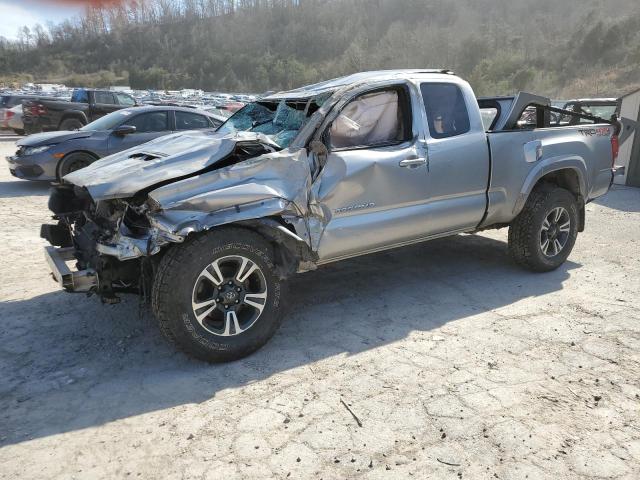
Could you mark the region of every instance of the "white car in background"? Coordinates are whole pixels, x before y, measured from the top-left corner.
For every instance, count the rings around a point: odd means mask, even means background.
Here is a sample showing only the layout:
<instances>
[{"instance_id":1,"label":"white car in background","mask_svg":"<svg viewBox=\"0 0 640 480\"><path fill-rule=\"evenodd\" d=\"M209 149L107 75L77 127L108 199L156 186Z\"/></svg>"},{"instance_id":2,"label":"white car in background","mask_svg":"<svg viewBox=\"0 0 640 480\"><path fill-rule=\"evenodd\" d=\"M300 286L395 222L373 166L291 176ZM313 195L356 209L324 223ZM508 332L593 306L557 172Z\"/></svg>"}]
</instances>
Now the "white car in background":
<instances>
[{"instance_id":1,"label":"white car in background","mask_svg":"<svg viewBox=\"0 0 640 480\"><path fill-rule=\"evenodd\" d=\"M23 120L23 113L22 106L23 105L19 104L7 110L5 114L8 129L12 130L18 135L25 135Z\"/></svg>"}]
</instances>

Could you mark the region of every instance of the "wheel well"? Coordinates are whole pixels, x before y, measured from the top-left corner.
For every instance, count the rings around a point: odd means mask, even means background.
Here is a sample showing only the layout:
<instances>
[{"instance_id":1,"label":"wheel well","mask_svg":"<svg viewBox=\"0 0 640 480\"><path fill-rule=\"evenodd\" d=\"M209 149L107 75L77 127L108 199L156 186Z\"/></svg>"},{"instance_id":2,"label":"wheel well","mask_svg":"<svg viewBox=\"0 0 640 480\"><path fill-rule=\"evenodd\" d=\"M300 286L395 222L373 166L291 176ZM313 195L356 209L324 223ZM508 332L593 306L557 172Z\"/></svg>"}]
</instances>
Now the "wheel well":
<instances>
[{"instance_id":1,"label":"wheel well","mask_svg":"<svg viewBox=\"0 0 640 480\"><path fill-rule=\"evenodd\" d=\"M70 152L69 152L64 155L58 162L56 166L56 173L58 177L59 180L60 178L60 165L61 167L63 161L71 155L74 154L80 153L88 155L94 158L94 160L99 160L97 159L101 158L94 153L89 151L83 150L78 150Z\"/></svg>"},{"instance_id":2,"label":"wheel well","mask_svg":"<svg viewBox=\"0 0 640 480\"><path fill-rule=\"evenodd\" d=\"M581 196L580 183L579 177L576 171L572 169L561 169L547 174L538 180L537 184L543 183L550 183L567 190L574 194L577 198Z\"/></svg>"},{"instance_id":3,"label":"wheel well","mask_svg":"<svg viewBox=\"0 0 640 480\"><path fill-rule=\"evenodd\" d=\"M59 123L58 127L59 129L63 122L70 119L74 119L80 121L84 126L85 122L85 118L80 114L69 113L71 114L67 114L62 117Z\"/></svg>"},{"instance_id":4,"label":"wheel well","mask_svg":"<svg viewBox=\"0 0 640 480\"><path fill-rule=\"evenodd\" d=\"M220 228L231 226L243 228L254 231L264 238L273 248L275 264L280 277L284 279L297 272L300 266L306 271L314 268L317 257L304 241L296 239L297 235L291 226L280 217L276 216L242 221L221 225ZM291 233L291 235L283 231L283 227ZM213 227L209 232L213 230L220 227Z\"/></svg>"},{"instance_id":5,"label":"wheel well","mask_svg":"<svg viewBox=\"0 0 640 480\"><path fill-rule=\"evenodd\" d=\"M577 172L573 169L567 168L551 172L540 178L534 187L535 188L543 183L552 184L565 189L572 193L575 197L578 204L578 212L579 216L578 231L580 232L584 231L585 221L585 203L580 186L580 179Z\"/></svg>"}]
</instances>

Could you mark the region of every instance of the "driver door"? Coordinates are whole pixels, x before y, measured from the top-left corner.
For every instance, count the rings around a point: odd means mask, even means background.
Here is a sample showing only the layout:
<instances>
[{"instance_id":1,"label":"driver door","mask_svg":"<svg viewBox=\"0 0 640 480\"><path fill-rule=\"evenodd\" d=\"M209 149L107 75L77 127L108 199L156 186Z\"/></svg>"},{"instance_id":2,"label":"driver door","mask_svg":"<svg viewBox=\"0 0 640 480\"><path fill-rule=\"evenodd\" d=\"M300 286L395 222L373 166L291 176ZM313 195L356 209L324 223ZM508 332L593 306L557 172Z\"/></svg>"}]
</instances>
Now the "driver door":
<instances>
[{"instance_id":1,"label":"driver door","mask_svg":"<svg viewBox=\"0 0 640 480\"><path fill-rule=\"evenodd\" d=\"M329 150L324 167L317 180L319 184L317 200L329 214L330 218L321 236L317 247L321 263L381 249L415 239L425 230L428 174L425 144L413 127L421 122L413 114L422 110L412 108L412 96L408 85L400 84L359 94L343 107L322 136Z\"/></svg>"}]
</instances>

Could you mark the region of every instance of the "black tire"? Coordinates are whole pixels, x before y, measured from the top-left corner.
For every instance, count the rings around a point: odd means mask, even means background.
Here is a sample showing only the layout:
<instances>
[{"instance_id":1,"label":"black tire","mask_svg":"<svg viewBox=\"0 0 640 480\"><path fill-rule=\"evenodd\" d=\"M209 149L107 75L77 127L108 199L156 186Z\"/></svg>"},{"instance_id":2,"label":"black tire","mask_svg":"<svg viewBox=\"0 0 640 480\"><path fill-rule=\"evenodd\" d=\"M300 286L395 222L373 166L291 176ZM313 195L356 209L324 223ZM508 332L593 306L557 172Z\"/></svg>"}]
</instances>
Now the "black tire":
<instances>
[{"instance_id":1,"label":"black tire","mask_svg":"<svg viewBox=\"0 0 640 480\"><path fill-rule=\"evenodd\" d=\"M25 134L28 135L34 134L37 133L41 133L42 131L41 129L30 125L25 125Z\"/></svg>"},{"instance_id":2,"label":"black tire","mask_svg":"<svg viewBox=\"0 0 640 480\"><path fill-rule=\"evenodd\" d=\"M74 171L78 170L87 166L95 161L96 157L88 153L82 152L75 152L69 154L62 158L58 165L57 172L58 170L58 180L60 181L66 175Z\"/></svg>"},{"instance_id":3,"label":"black tire","mask_svg":"<svg viewBox=\"0 0 640 480\"><path fill-rule=\"evenodd\" d=\"M578 208L576 199L572 193L564 189L551 184L543 183L533 189L522 211L510 225L508 237L509 252L514 261L523 267L536 272L546 272L556 269L565 262L572 250L576 240L578 231ZM549 218L553 219L558 213L560 211L561 219L545 230L545 226L549 224ZM544 242L554 242L557 237L558 245L563 244L561 249ZM558 227L564 227L565 233ZM565 222L570 222L567 228ZM546 247L547 251L542 250Z\"/></svg>"},{"instance_id":4,"label":"black tire","mask_svg":"<svg viewBox=\"0 0 640 480\"><path fill-rule=\"evenodd\" d=\"M60 123L59 128L59 130L76 130L83 127L84 123L78 119L76 118L67 118L69 119L65 119Z\"/></svg>"},{"instance_id":5,"label":"black tire","mask_svg":"<svg viewBox=\"0 0 640 480\"><path fill-rule=\"evenodd\" d=\"M233 227L223 227L195 237L170 249L161 260L154 281L152 292L152 309L164 336L184 352L196 358L210 362L225 362L245 357L262 347L275 333L280 324L282 316L281 296L282 286L274 266L272 248L261 236L252 231ZM254 323L243 324L240 333L232 326L229 318L230 310L223 310L224 305L219 301L215 303L214 310L199 322L195 312L202 316L202 311L192 307L202 283L211 290L207 298L222 298L223 292L211 282L202 277L205 268L210 269L213 263L219 262L221 272L225 268L224 261L240 256L254 263L264 284L266 296L263 307ZM237 321L245 311L241 301L239 305L227 305L232 309L237 309L236 326L241 325ZM212 322L221 317L223 322L218 327L225 328L224 333L211 331L217 325ZM224 288L232 277L225 277ZM210 307L204 307L205 312Z\"/></svg>"},{"instance_id":6,"label":"black tire","mask_svg":"<svg viewBox=\"0 0 640 480\"><path fill-rule=\"evenodd\" d=\"M24 135L25 133L25 131L20 129L13 129L14 133L17 135Z\"/></svg>"}]
</instances>

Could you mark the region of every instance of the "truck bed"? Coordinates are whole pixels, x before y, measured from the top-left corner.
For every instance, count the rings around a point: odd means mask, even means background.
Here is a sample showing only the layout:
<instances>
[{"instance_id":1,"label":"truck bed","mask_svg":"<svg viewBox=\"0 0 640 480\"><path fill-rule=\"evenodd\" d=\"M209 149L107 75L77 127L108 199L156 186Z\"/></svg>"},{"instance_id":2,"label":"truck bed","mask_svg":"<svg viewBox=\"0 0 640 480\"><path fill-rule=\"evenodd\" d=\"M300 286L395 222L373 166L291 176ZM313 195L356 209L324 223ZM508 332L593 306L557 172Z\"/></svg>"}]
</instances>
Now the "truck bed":
<instances>
[{"instance_id":1,"label":"truck bed","mask_svg":"<svg viewBox=\"0 0 640 480\"><path fill-rule=\"evenodd\" d=\"M538 178L554 171L568 168L575 173L575 180L585 194L584 204L606 193L612 181L611 140L615 127L605 123L586 126L565 126L526 130L504 130L487 133L492 165L487 196L488 201L487 214L481 226L508 223L523 206L529 192Z\"/></svg>"}]
</instances>

